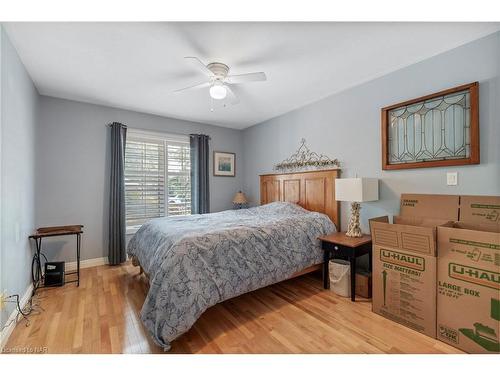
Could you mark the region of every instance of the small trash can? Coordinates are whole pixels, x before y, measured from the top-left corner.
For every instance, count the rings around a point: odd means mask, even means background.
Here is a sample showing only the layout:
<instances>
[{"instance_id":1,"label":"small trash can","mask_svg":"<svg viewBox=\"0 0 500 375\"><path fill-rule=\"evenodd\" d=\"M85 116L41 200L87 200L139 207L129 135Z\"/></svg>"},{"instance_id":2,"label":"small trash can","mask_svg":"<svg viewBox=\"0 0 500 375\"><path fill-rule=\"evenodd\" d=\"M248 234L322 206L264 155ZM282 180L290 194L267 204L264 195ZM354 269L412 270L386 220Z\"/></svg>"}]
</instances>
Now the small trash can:
<instances>
[{"instance_id":1,"label":"small trash can","mask_svg":"<svg viewBox=\"0 0 500 375\"><path fill-rule=\"evenodd\" d=\"M351 297L350 264L348 261L339 259L329 260L329 267L330 289L338 295L345 297Z\"/></svg>"}]
</instances>

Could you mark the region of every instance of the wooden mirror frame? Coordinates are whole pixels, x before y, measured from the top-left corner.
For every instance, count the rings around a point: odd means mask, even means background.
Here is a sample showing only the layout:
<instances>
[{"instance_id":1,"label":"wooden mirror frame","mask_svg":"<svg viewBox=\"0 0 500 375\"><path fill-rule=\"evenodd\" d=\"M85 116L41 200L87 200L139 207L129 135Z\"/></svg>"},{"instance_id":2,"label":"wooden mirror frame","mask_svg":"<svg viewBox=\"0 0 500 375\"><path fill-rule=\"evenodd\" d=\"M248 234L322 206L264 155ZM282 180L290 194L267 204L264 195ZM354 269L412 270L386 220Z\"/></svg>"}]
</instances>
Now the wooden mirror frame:
<instances>
[{"instance_id":1,"label":"wooden mirror frame","mask_svg":"<svg viewBox=\"0 0 500 375\"><path fill-rule=\"evenodd\" d=\"M479 82L474 82L438 92L382 108L381 113L381 129L382 151L382 170L392 170L418 168L451 166L479 164L480 162L479 122ZM388 158L388 140L389 112L396 108L413 104L442 96L451 94L452 93L468 90L470 95L470 153L469 158L443 160L439 160L394 164L390 164Z\"/></svg>"}]
</instances>

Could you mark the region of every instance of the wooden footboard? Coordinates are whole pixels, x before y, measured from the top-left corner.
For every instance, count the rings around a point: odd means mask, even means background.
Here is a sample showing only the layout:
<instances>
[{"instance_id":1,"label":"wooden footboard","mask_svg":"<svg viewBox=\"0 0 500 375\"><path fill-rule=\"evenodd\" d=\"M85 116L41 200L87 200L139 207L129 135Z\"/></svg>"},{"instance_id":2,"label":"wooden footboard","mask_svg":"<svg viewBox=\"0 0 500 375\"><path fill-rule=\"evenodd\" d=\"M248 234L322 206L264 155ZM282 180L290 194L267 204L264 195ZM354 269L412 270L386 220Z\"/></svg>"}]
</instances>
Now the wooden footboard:
<instances>
[{"instance_id":1,"label":"wooden footboard","mask_svg":"<svg viewBox=\"0 0 500 375\"><path fill-rule=\"evenodd\" d=\"M295 273L288 279L290 279L303 275L309 273L317 271L322 269L322 265L321 263L319 264L310 266L303 270Z\"/></svg>"},{"instance_id":2,"label":"wooden footboard","mask_svg":"<svg viewBox=\"0 0 500 375\"><path fill-rule=\"evenodd\" d=\"M137 257L136 256L132 256L131 259L132 265L140 268L139 276L140 274L144 274L149 283L149 275L145 272L140 263Z\"/></svg>"}]
</instances>

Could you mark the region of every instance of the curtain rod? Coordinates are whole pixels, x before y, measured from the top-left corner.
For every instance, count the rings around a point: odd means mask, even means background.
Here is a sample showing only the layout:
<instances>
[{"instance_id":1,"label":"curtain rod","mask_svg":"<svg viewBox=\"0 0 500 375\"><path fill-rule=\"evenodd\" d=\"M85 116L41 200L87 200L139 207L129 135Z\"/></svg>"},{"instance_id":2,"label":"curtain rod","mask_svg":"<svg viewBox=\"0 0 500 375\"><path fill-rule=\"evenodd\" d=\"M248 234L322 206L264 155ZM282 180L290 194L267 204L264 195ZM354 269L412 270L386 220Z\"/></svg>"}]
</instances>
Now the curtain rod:
<instances>
[{"instance_id":1,"label":"curtain rod","mask_svg":"<svg viewBox=\"0 0 500 375\"><path fill-rule=\"evenodd\" d=\"M114 122L110 123L109 123L104 126L108 127L112 127L110 126L113 125L113 123L117 123L119 122ZM121 123L119 123L121 125L126 128L127 128L127 125L125 125Z\"/></svg>"},{"instance_id":2,"label":"curtain rod","mask_svg":"<svg viewBox=\"0 0 500 375\"><path fill-rule=\"evenodd\" d=\"M147 131L154 132L159 132L166 133L174 135L184 136L188 136L192 134L198 135L194 133L188 134L172 132L164 132L161 130L142 129L140 128L131 128L131 130L135 130L149 132ZM104 126L106 127L112 127L110 126L114 123L109 123ZM122 124L120 123L123 127L128 128L127 125ZM212 140L211 136L208 136L209 140ZM204 135L206 134L201 134Z\"/></svg>"}]
</instances>

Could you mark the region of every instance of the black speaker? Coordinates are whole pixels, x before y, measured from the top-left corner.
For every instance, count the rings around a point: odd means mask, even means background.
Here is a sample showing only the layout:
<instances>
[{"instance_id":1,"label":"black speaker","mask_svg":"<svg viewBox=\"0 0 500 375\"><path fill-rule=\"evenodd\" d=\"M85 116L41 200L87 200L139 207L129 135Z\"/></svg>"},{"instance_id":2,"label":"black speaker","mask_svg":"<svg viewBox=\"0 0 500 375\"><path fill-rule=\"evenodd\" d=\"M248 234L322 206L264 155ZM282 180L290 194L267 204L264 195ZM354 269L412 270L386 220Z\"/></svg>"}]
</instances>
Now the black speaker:
<instances>
[{"instance_id":1,"label":"black speaker","mask_svg":"<svg viewBox=\"0 0 500 375\"><path fill-rule=\"evenodd\" d=\"M65 262L45 262L45 266L44 285L48 287L56 286L60 286L64 285L65 275Z\"/></svg>"}]
</instances>

